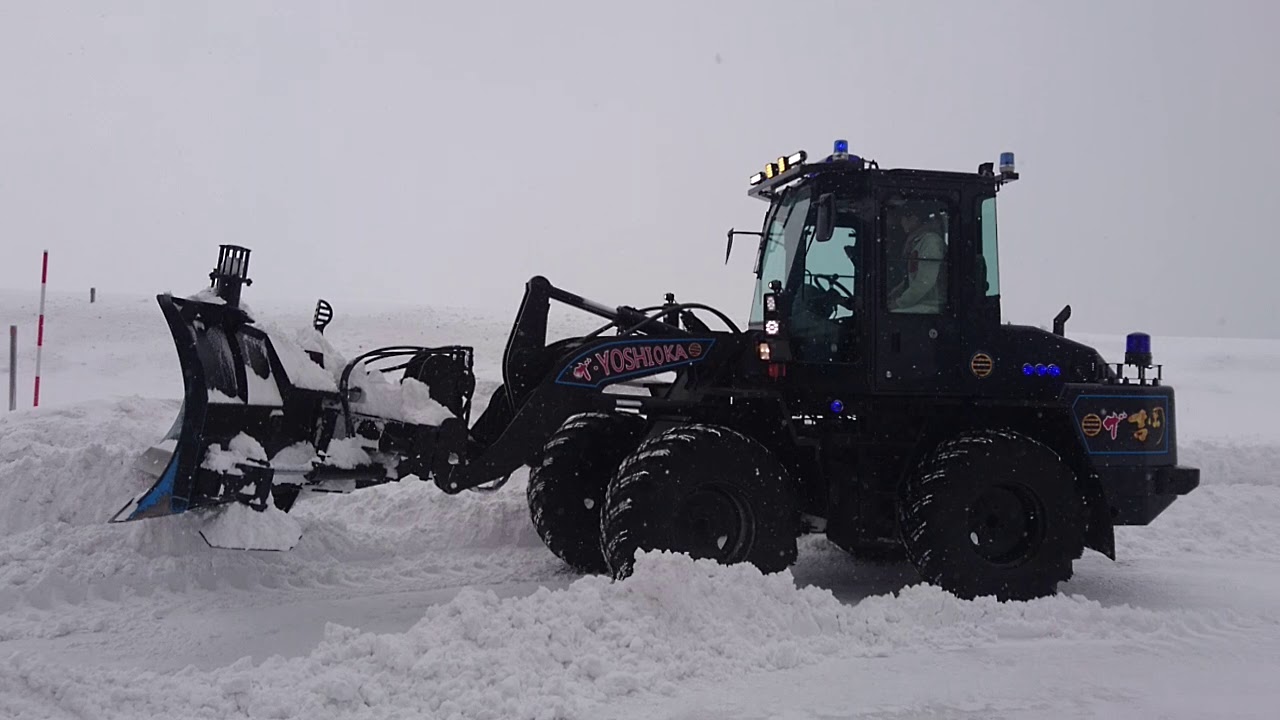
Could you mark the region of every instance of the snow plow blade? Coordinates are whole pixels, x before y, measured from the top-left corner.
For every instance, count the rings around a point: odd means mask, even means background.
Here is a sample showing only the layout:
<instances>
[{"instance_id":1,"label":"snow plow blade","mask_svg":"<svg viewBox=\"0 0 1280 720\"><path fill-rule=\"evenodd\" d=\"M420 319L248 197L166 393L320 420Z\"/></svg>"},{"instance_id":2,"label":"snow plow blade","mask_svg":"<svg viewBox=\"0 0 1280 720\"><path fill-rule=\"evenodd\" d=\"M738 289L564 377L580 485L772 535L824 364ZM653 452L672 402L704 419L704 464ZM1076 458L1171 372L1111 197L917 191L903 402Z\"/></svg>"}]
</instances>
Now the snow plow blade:
<instances>
[{"instance_id":1,"label":"snow plow blade","mask_svg":"<svg viewBox=\"0 0 1280 720\"><path fill-rule=\"evenodd\" d=\"M314 421L319 415L321 397L309 397L289 381L270 338L239 309L215 301L159 295L157 299L174 340L182 371L185 392L178 418L163 440L143 453L134 468L156 479L153 487L120 510L112 520L116 522L181 513L195 508L214 506L240 498L264 508L276 477L266 459L293 444L313 442Z\"/></svg>"},{"instance_id":2,"label":"snow plow blade","mask_svg":"<svg viewBox=\"0 0 1280 720\"><path fill-rule=\"evenodd\" d=\"M403 475L447 467L449 454L463 453L473 380L471 348L391 348L346 363L323 341L319 319L315 330L300 334L298 340L256 326L245 311L210 292L189 299L160 294L157 299L174 340L182 371L185 392L178 418L163 440L140 455L134 467L155 480L150 489L127 503L111 520L119 522L169 515L240 502L256 510L289 510L301 491L343 492L399 479ZM375 360L407 356L411 359L391 369L370 371L367 365ZM395 384L381 378L384 371L406 369L405 377Z\"/></svg>"}]
</instances>

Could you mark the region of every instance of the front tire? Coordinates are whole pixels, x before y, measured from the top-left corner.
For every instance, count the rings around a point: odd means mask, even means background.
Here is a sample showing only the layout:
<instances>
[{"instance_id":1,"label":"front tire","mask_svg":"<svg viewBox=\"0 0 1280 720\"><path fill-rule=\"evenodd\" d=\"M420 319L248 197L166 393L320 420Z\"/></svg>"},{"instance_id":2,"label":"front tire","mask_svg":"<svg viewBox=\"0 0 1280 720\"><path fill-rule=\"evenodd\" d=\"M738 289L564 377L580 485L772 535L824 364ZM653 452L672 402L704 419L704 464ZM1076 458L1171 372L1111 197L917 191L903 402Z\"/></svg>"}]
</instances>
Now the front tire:
<instances>
[{"instance_id":1,"label":"front tire","mask_svg":"<svg viewBox=\"0 0 1280 720\"><path fill-rule=\"evenodd\" d=\"M1002 600L1023 600L1055 594L1057 585L1072 576L1072 561L1082 553L1082 503L1071 468L1049 447L1020 433L988 430L969 432L940 444L922 463L903 487L899 504L899 523L906 554L924 580L964 598L993 595Z\"/></svg>"},{"instance_id":2,"label":"front tire","mask_svg":"<svg viewBox=\"0 0 1280 720\"><path fill-rule=\"evenodd\" d=\"M607 486L620 463L638 445L647 423L640 416L611 413L584 413L569 417L545 444L539 460L531 469L528 480L527 499L533 524L544 544L558 557L576 570L587 573L605 573L608 569L600 547L600 519Z\"/></svg>"},{"instance_id":3,"label":"front tire","mask_svg":"<svg viewBox=\"0 0 1280 720\"><path fill-rule=\"evenodd\" d=\"M725 427L685 424L647 440L623 463L608 490L601 528L601 537L605 558L614 577L620 580L632 574L636 550L667 550L729 564L748 561L764 572L778 572L795 562L800 523L793 483L778 459L759 442Z\"/></svg>"}]
</instances>

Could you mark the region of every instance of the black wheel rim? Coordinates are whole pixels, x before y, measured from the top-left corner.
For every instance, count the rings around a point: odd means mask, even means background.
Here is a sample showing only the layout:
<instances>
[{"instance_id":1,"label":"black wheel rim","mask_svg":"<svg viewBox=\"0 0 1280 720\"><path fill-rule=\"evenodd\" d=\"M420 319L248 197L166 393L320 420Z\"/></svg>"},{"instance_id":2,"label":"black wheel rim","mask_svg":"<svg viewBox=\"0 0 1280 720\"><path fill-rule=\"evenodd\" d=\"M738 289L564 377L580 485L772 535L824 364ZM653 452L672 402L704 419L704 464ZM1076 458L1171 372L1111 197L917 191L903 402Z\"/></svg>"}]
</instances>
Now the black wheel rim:
<instances>
[{"instance_id":1,"label":"black wheel rim","mask_svg":"<svg viewBox=\"0 0 1280 720\"><path fill-rule=\"evenodd\" d=\"M744 560L754 542L755 522L750 506L740 492L732 486L718 484L699 487L684 498L675 515L678 545L673 550L686 553L695 558L714 559L723 563L738 562Z\"/></svg>"},{"instance_id":2,"label":"black wheel rim","mask_svg":"<svg viewBox=\"0 0 1280 720\"><path fill-rule=\"evenodd\" d=\"M1035 495L1025 488L1005 485L986 487L970 505L968 515L968 540L976 553L989 562L999 565L1016 565L1033 556L1043 540L1044 514Z\"/></svg>"}]
</instances>

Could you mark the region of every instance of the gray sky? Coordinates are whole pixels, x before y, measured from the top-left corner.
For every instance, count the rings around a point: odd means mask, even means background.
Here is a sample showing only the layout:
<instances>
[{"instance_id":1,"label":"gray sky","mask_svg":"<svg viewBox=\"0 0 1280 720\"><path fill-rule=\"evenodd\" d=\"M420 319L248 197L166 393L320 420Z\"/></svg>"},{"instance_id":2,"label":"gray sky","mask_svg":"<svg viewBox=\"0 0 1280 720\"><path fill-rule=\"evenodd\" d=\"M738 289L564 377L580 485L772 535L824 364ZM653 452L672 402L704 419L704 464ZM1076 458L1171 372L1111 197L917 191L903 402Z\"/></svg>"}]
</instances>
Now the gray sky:
<instances>
[{"instance_id":1,"label":"gray sky","mask_svg":"<svg viewBox=\"0 0 1280 720\"><path fill-rule=\"evenodd\" d=\"M40 248L50 248L53 289L191 293L205 282L220 241L253 247L253 296L379 300L516 309L523 283L532 273L609 304L650 304L668 290L745 315L750 302L752 248L741 244L728 268L722 264L726 228L758 229L764 204L746 198L746 178L770 158L802 148L817 157L839 136L883 166L970 170L1015 150L1023 178L1001 194L1002 285L1006 319L1045 325L1069 301L1075 329L1280 337L1280 233L1273 220L1280 159L1280 51L1271 36L1280 12L1267 2L682 2L604 3L360 2L78 3L0 0L0 287L37 288Z\"/></svg>"}]
</instances>

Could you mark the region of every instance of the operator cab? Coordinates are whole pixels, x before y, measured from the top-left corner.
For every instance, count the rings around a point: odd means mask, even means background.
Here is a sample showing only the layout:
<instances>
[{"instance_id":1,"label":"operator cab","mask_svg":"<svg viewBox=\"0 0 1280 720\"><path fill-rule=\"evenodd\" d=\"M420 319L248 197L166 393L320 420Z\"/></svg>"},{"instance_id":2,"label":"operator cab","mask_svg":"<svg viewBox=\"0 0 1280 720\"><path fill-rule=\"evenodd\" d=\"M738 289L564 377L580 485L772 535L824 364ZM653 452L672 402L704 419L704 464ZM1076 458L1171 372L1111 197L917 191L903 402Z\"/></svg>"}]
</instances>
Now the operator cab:
<instances>
[{"instance_id":1,"label":"operator cab","mask_svg":"<svg viewBox=\"0 0 1280 720\"><path fill-rule=\"evenodd\" d=\"M976 173L886 169L849 153L847 143L838 140L833 155L811 164L802 151L776 161L751 178L750 195L770 202L761 233L755 270L757 281L749 327L765 334L760 352L786 364L788 375L803 374L805 383L836 375L842 385L911 393L963 389L962 375L974 376L962 349L997 331L1000 321L995 195L1001 184L1017 178L1011 153L1002 155L1000 175L989 162Z\"/></svg>"}]
</instances>

